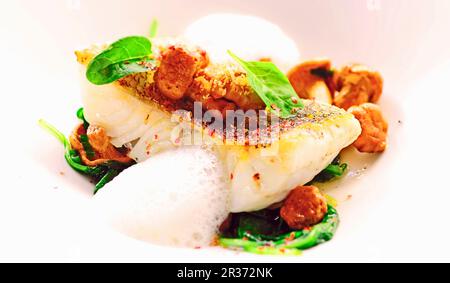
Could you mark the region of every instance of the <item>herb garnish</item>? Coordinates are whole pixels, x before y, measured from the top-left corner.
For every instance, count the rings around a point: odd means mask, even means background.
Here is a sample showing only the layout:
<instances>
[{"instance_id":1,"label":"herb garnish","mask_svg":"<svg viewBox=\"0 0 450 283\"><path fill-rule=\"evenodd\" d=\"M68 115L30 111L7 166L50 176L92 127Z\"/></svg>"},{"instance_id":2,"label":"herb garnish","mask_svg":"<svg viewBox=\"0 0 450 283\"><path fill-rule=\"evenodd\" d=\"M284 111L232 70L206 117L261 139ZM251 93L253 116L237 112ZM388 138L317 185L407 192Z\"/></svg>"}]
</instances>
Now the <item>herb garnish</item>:
<instances>
[{"instance_id":1,"label":"herb garnish","mask_svg":"<svg viewBox=\"0 0 450 283\"><path fill-rule=\"evenodd\" d=\"M140 36L129 36L121 39L113 43L104 51L98 55L89 63L86 74L87 79L92 83L98 85L108 84L126 76L135 73L146 72L151 69L148 65L152 63L150 56L152 53L152 46L151 42L148 38Z\"/></svg>"},{"instance_id":2,"label":"herb garnish","mask_svg":"<svg viewBox=\"0 0 450 283\"><path fill-rule=\"evenodd\" d=\"M230 51L228 51L229 55L241 65L247 73L248 80L250 85L263 101L269 109L276 111L281 118L288 118L294 116L296 109L303 108L303 103L296 93L286 76L271 62L245 61L234 54Z\"/></svg>"}]
</instances>

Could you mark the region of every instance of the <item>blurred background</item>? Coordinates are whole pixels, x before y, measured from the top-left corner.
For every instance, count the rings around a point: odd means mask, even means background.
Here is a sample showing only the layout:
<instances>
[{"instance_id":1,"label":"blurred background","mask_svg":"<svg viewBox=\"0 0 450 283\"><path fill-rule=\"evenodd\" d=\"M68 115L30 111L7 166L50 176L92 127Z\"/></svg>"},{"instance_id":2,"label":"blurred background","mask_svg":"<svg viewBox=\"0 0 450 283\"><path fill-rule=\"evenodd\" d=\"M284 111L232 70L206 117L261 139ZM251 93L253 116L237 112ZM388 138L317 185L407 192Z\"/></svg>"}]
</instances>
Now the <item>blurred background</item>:
<instances>
[{"instance_id":1,"label":"blurred background","mask_svg":"<svg viewBox=\"0 0 450 283\"><path fill-rule=\"evenodd\" d=\"M277 24L296 40L305 59L318 56L329 56L339 65L347 63L349 59L380 67L385 77L403 81L419 74L418 70L427 70L450 59L448 48L450 44L448 22L450 2L445 0L323 0L314 1L280 0L275 2L268 0L187 1L179 0L164 1L76 0L45 0L41 1L20 0L16 1L2 1L1 18L1 30L3 38L8 38L7 51L12 54L23 46L27 46L29 54L20 54L25 61L35 60L38 53L41 61L36 63L50 64L46 58L58 56L59 60L52 60L53 67L63 69L72 54L74 47L86 46L94 42L103 42L132 33L139 34L146 34L150 21L156 17L160 22L160 35L179 35L187 25L199 17L216 12L232 12L261 16ZM443 58L439 62L429 58L430 51L434 58ZM41 42L52 42L53 50L48 45Z\"/></svg>"}]
</instances>

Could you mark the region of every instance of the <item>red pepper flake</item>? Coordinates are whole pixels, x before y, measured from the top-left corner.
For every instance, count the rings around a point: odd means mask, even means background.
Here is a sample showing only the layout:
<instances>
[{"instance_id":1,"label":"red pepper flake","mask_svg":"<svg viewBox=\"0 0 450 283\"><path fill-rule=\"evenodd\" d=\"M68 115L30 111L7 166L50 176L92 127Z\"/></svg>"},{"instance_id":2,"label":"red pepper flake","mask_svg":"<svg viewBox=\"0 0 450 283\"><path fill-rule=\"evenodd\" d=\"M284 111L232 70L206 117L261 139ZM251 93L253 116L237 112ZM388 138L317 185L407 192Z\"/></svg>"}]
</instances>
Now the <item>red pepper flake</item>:
<instances>
[{"instance_id":1,"label":"red pepper flake","mask_svg":"<svg viewBox=\"0 0 450 283\"><path fill-rule=\"evenodd\" d=\"M154 140L157 141L159 138L158 134L155 134L154 136Z\"/></svg>"},{"instance_id":2,"label":"red pepper flake","mask_svg":"<svg viewBox=\"0 0 450 283\"><path fill-rule=\"evenodd\" d=\"M193 249L199 250L202 248L199 246L198 246Z\"/></svg>"},{"instance_id":3,"label":"red pepper flake","mask_svg":"<svg viewBox=\"0 0 450 283\"><path fill-rule=\"evenodd\" d=\"M152 146L149 142L146 147L146 154L149 156L151 152L151 150Z\"/></svg>"},{"instance_id":4,"label":"red pepper flake","mask_svg":"<svg viewBox=\"0 0 450 283\"><path fill-rule=\"evenodd\" d=\"M260 173L256 173L253 177L253 178L255 182L260 181L261 178Z\"/></svg>"},{"instance_id":5,"label":"red pepper flake","mask_svg":"<svg viewBox=\"0 0 450 283\"><path fill-rule=\"evenodd\" d=\"M233 180L234 178L234 174L232 172L230 175L230 180Z\"/></svg>"}]
</instances>

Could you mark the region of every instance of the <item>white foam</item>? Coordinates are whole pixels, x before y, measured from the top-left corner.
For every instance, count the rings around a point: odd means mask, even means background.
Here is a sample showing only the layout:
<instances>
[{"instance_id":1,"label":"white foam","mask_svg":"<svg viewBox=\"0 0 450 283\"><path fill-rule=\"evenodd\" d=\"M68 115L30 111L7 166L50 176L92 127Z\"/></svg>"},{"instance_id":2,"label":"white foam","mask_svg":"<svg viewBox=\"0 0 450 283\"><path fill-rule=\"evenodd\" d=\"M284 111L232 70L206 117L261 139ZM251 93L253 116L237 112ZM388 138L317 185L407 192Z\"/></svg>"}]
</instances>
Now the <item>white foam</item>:
<instances>
[{"instance_id":1,"label":"white foam","mask_svg":"<svg viewBox=\"0 0 450 283\"><path fill-rule=\"evenodd\" d=\"M212 242L219 226L229 214L229 191L223 173L223 167L213 152L196 147L184 147L162 153L144 162L127 169L98 193L95 198L97 210L107 221L120 231L130 236L157 244L188 247L207 246Z\"/></svg>"},{"instance_id":2,"label":"white foam","mask_svg":"<svg viewBox=\"0 0 450 283\"><path fill-rule=\"evenodd\" d=\"M214 63L232 61L226 50L230 50L245 60L256 60L269 57L279 68L285 72L300 62L300 55L295 42L276 25L264 19L258 17L233 14L213 14L202 18L189 25L184 34L188 40L206 50Z\"/></svg>"}]
</instances>

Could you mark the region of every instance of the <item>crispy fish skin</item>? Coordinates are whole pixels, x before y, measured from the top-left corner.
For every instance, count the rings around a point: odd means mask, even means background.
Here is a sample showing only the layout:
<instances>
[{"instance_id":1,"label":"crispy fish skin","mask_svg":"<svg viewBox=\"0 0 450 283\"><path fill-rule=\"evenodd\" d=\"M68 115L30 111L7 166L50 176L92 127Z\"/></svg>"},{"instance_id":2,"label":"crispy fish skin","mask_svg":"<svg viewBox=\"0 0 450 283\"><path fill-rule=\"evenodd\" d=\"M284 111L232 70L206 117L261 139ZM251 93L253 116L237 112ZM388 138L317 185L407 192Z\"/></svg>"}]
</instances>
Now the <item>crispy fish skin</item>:
<instances>
[{"instance_id":1,"label":"crispy fish skin","mask_svg":"<svg viewBox=\"0 0 450 283\"><path fill-rule=\"evenodd\" d=\"M180 43L166 45L160 44L155 47L152 55L156 60L156 65L147 72L128 75L112 84L125 89L141 99L155 102L171 112L181 109L192 111L194 102L202 102L204 110L218 110L224 114L229 110L241 109L245 110L254 109L265 109L265 104L252 89L249 84L245 72L235 64L211 64L205 51L195 47L184 45ZM86 67L92 59L107 46L102 46L93 46L87 49L75 52L78 62Z\"/></svg>"},{"instance_id":2,"label":"crispy fish skin","mask_svg":"<svg viewBox=\"0 0 450 283\"><path fill-rule=\"evenodd\" d=\"M352 144L361 133L361 126L354 116L342 109L332 106L311 101L304 100L305 107L297 113L296 117L280 121L280 137L265 147L258 146L224 145L219 148L230 177L231 191L231 212L256 211L265 208L286 198L289 192L296 187L307 183L332 162L342 149Z\"/></svg>"}]
</instances>

